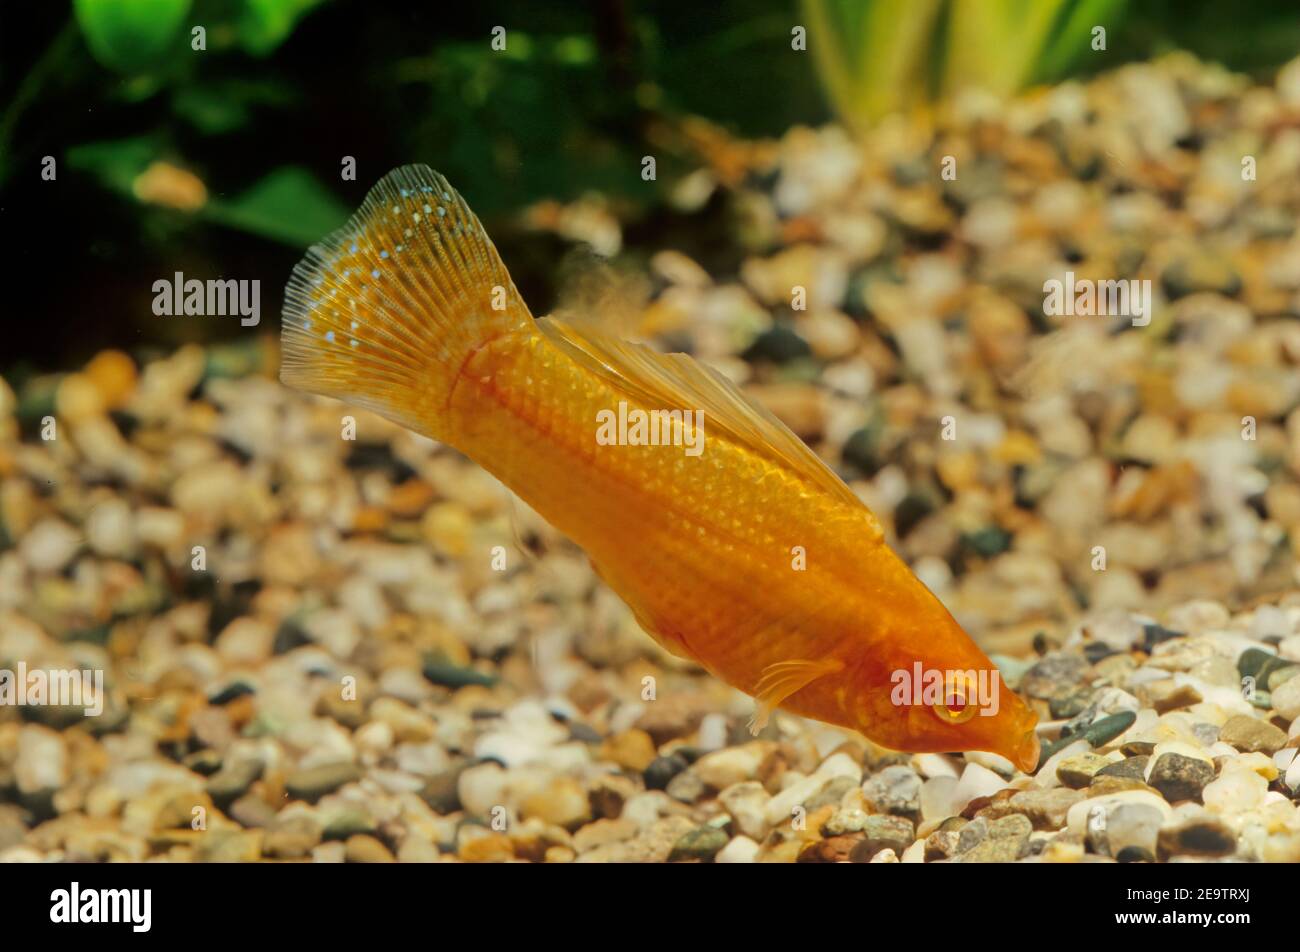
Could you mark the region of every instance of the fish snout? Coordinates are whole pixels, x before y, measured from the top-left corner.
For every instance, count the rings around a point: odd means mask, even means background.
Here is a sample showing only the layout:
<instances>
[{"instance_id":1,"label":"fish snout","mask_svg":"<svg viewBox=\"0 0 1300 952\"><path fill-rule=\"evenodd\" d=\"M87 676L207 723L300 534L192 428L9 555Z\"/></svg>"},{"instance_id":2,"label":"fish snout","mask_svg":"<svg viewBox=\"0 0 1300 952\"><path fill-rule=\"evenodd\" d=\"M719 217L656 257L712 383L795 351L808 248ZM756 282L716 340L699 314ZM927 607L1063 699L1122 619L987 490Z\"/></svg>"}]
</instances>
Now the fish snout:
<instances>
[{"instance_id":1,"label":"fish snout","mask_svg":"<svg viewBox=\"0 0 1300 952\"><path fill-rule=\"evenodd\" d=\"M1012 760L1022 772L1031 775L1036 771L1040 757L1041 745L1035 728L1032 727L1024 733L1016 746Z\"/></svg>"}]
</instances>

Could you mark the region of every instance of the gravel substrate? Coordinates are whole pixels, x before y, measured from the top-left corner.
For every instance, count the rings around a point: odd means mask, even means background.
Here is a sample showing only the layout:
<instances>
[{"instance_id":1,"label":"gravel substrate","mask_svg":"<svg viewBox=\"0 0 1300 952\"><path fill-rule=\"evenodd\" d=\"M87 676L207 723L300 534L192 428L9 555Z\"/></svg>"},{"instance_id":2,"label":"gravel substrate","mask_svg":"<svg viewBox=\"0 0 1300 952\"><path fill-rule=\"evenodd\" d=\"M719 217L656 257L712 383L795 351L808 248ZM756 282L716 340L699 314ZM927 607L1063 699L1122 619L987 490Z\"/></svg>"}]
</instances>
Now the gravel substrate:
<instances>
[{"instance_id":1,"label":"gravel substrate","mask_svg":"<svg viewBox=\"0 0 1300 952\"><path fill-rule=\"evenodd\" d=\"M109 351L76 372L0 385L0 668L103 670L108 695L101 716L45 705L0 706L0 861L117 860L910 862L1300 860L1300 235L1300 60L1265 87L1179 56L1034 94L1003 108L969 97L938 134L891 122L860 147L838 128L792 130L778 142L747 143L695 128L702 167L669 196L687 214L718 197L740 254L732 268L658 250L644 328L740 380L840 471L876 512L894 544L1040 712L1046 761L1029 777L993 755L892 754L844 731L779 713L757 739L745 730L753 702L656 647L573 547L461 456L365 413L288 391L274 381L274 342L179 351L143 363ZM1043 282L1070 269L1081 277L1150 279L1153 319L1044 316ZM533 208L525 222L609 247L621 241L621 223L599 203ZM807 310L790 309L793 287L807 289ZM956 179L940 178L943 156L956 157Z\"/></svg>"}]
</instances>

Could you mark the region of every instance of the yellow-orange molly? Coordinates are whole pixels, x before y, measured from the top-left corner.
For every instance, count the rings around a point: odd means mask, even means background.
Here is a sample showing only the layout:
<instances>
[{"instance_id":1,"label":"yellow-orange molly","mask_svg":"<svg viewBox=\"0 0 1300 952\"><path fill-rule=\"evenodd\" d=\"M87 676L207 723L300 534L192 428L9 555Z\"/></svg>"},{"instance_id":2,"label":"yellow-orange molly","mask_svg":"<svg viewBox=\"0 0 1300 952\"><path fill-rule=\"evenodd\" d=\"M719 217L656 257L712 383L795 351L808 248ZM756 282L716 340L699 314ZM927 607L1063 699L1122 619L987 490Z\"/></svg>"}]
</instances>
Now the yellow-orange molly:
<instances>
[{"instance_id":1,"label":"yellow-orange molly","mask_svg":"<svg viewBox=\"0 0 1300 952\"><path fill-rule=\"evenodd\" d=\"M910 751L984 750L1001 754L1028 772L1039 758L1034 716L945 609L887 546L875 516L823 462L778 420L720 375L683 354L667 354L550 318L534 320L475 215L442 176L423 166L407 166L385 175L346 226L310 250L288 283L282 333L284 383L373 410L415 431L450 444L476 460L588 553L598 573L632 608L643 627L669 651L692 660L757 700L756 727L776 707L859 731L886 747Z\"/></svg>"}]
</instances>

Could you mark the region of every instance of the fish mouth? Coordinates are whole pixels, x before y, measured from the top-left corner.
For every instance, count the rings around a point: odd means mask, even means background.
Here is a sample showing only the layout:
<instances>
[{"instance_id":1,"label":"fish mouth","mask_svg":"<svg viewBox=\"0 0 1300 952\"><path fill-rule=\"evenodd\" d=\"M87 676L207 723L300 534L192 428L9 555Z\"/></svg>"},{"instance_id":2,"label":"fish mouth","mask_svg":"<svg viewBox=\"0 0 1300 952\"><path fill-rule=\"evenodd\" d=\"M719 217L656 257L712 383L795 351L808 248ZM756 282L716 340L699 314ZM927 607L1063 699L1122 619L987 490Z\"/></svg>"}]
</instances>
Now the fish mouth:
<instances>
[{"instance_id":1,"label":"fish mouth","mask_svg":"<svg viewBox=\"0 0 1300 952\"><path fill-rule=\"evenodd\" d=\"M1013 759L1018 769L1027 774L1032 775L1037 769L1041 748L1040 742L1035 729L1031 728L1022 737L1015 749L1015 755Z\"/></svg>"}]
</instances>

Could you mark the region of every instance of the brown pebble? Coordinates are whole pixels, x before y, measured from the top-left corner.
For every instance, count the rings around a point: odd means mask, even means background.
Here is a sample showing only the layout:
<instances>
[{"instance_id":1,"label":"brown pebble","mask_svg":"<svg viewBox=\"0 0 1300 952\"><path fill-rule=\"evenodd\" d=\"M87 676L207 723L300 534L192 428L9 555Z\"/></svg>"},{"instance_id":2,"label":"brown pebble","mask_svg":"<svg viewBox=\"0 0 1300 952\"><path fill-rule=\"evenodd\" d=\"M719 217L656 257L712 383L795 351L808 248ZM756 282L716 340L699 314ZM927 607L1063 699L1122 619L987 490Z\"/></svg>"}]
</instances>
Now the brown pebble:
<instances>
[{"instance_id":1,"label":"brown pebble","mask_svg":"<svg viewBox=\"0 0 1300 952\"><path fill-rule=\"evenodd\" d=\"M855 847L866 838L863 833L848 833L811 843L800 852L797 862L802 863L823 863L848 862Z\"/></svg>"},{"instance_id":2,"label":"brown pebble","mask_svg":"<svg viewBox=\"0 0 1300 952\"><path fill-rule=\"evenodd\" d=\"M1271 755L1286 745L1288 738L1286 732L1263 719L1247 715L1235 715L1227 720L1221 728L1218 739L1244 752L1260 752Z\"/></svg>"},{"instance_id":3,"label":"brown pebble","mask_svg":"<svg viewBox=\"0 0 1300 952\"><path fill-rule=\"evenodd\" d=\"M458 857L465 862L505 862L515 859L515 846L510 837L496 832L464 840L458 851Z\"/></svg>"},{"instance_id":4,"label":"brown pebble","mask_svg":"<svg viewBox=\"0 0 1300 952\"><path fill-rule=\"evenodd\" d=\"M1146 769L1150 756L1144 755L1127 756L1124 760L1108 764L1097 771L1094 783L1097 778L1106 777L1113 777L1124 778L1144 782Z\"/></svg>"},{"instance_id":5,"label":"brown pebble","mask_svg":"<svg viewBox=\"0 0 1300 952\"><path fill-rule=\"evenodd\" d=\"M394 862L393 853L378 840L364 834L358 834L347 837L347 862Z\"/></svg>"}]
</instances>

